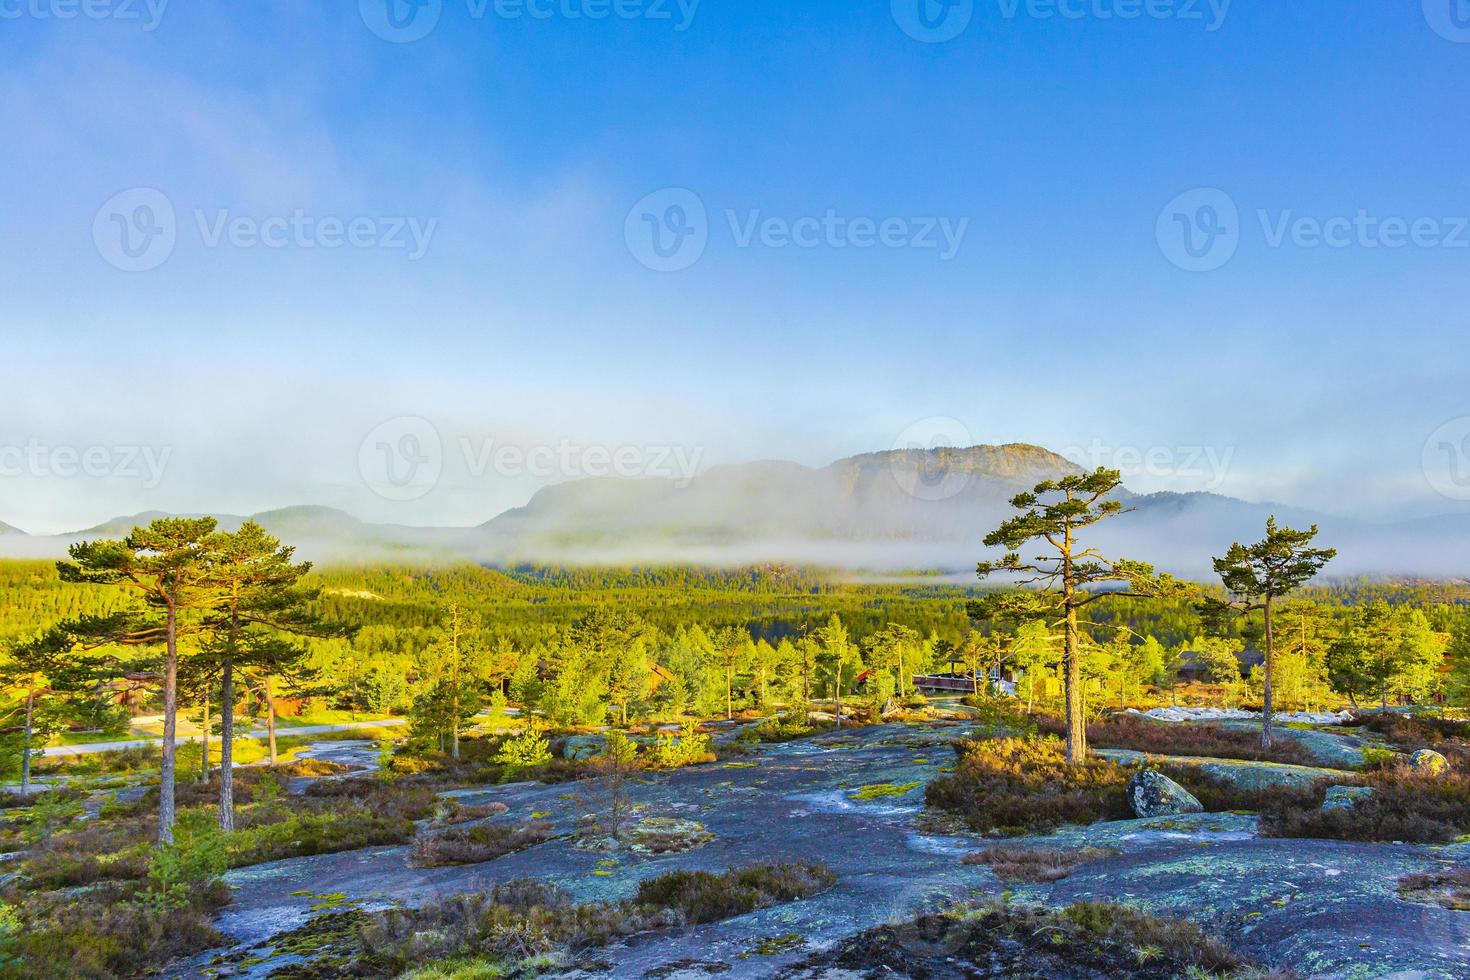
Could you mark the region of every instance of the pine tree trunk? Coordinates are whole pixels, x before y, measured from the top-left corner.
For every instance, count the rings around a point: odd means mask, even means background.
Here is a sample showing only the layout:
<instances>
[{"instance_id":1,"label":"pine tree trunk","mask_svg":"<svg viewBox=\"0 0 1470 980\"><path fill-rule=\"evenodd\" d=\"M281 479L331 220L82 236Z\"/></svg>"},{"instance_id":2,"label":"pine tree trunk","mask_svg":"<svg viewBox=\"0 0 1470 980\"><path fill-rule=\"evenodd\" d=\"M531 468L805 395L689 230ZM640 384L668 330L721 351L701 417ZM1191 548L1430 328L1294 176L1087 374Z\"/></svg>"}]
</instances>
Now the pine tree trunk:
<instances>
[{"instance_id":1,"label":"pine tree trunk","mask_svg":"<svg viewBox=\"0 0 1470 980\"><path fill-rule=\"evenodd\" d=\"M1066 759L1069 764L1078 765L1085 761L1087 754L1086 724L1082 698L1078 628L1076 610L1071 605L1072 585L1065 586L1065 600L1067 604L1064 639L1065 643L1066 722L1067 727Z\"/></svg>"},{"instance_id":2,"label":"pine tree trunk","mask_svg":"<svg viewBox=\"0 0 1470 980\"><path fill-rule=\"evenodd\" d=\"M175 820L175 779L177 712L177 611L171 602L167 610L166 631L166 659L164 675L164 719L159 790L159 821L157 839L159 845L171 845L173 841L173 827Z\"/></svg>"},{"instance_id":3,"label":"pine tree trunk","mask_svg":"<svg viewBox=\"0 0 1470 980\"><path fill-rule=\"evenodd\" d=\"M207 784L210 770L210 731L209 694L206 686L203 699L201 745L201 763L200 782Z\"/></svg>"},{"instance_id":4,"label":"pine tree trunk","mask_svg":"<svg viewBox=\"0 0 1470 980\"><path fill-rule=\"evenodd\" d=\"M34 675L31 676L27 691L21 765L21 790L23 796L28 796L30 785L31 761L31 751L33 736L34 706Z\"/></svg>"},{"instance_id":5,"label":"pine tree trunk","mask_svg":"<svg viewBox=\"0 0 1470 980\"><path fill-rule=\"evenodd\" d=\"M842 662L839 658L837 665L834 678L835 720L835 727L840 729L842 726L842 714L841 691Z\"/></svg>"},{"instance_id":6,"label":"pine tree trunk","mask_svg":"<svg viewBox=\"0 0 1470 980\"><path fill-rule=\"evenodd\" d=\"M264 690L266 702L267 716L269 763L272 768L276 766L278 760L276 738L276 714L272 689L272 677L267 675L264 682Z\"/></svg>"},{"instance_id":7,"label":"pine tree trunk","mask_svg":"<svg viewBox=\"0 0 1470 980\"><path fill-rule=\"evenodd\" d=\"M221 686L221 781L219 801L218 824L222 831L234 831L233 768L233 662L227 659L223 666Z\"/></svg>"},{"instance_id":8,"label":"pine tree trunk","mask_svg":"<svg viewBox=\"0 0 1470 980\"><path fill-rule=\"evenodd\" d=\"M732 697L732 668L727 664L726 673L726 690L727 712L727 720L733 720Z\"/></svg>"},{"instance_id":9,"label":"pine tree trunk","mask_svg":"<svg viewBox=\"0 0 1470 980\"><path fill-rule=\"evenodd\" d=\"M1271 748L1273 736L1273 693L1274 671L1274 642L1272 598L1268 595L1265 600L1264 618L1265 622L1265 652L1263 698L1263 721L1262 744L1264 748Z\"/></svg>"}]
</instances>

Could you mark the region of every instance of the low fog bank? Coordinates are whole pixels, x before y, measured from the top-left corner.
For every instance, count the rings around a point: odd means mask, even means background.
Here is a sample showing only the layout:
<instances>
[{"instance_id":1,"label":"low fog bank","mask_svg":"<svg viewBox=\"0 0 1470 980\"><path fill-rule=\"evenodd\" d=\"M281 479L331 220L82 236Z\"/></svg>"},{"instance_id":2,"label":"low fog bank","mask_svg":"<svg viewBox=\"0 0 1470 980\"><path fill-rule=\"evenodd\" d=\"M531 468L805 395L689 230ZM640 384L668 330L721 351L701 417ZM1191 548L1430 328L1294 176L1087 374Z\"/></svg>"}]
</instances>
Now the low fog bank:
<instances>
[{"instance_id":1,"label":"low fog bank","mask_svg":"<svg viewBox=\"0 0 1470 980\"><path fill-rule=\"evenodd\" d=\"M1008 501L1037 482L1079 471L1075 464L1036 446L1013 445L865 454L816 469L789 463L755 463L715 468L686 484L670 479L583 479L543 488L527 503L476 527L414 527L365 523L348 514L326 507L291 507L254 516L308 560L333 564L422 563L464 559L499 567L518 564L603 565L691 564L726 567L778 562L876 575L934 571L956 581L972 581L976 562L998 556L982 544L986 535L1015 512ZM1259 540L1268 515L1291 527L1321 526L1320 543L1340 552L1326 572L1331 576L1464 578L1470 573L1470 515L1377 524L1320 514L1287 505L1254 503L1208 493L1135 494L1118 491L1128 511L1085 532L1084 542L1110 557L1140 560L1184 578L1213 580L1211 560L1234 543ZM120 536L158 514L138 514L68 535L33 536L0 532L0 555L57 559L77 539ZM244 517L220 515L221 527L237 527Z\"/></svg>"}]
</instances>

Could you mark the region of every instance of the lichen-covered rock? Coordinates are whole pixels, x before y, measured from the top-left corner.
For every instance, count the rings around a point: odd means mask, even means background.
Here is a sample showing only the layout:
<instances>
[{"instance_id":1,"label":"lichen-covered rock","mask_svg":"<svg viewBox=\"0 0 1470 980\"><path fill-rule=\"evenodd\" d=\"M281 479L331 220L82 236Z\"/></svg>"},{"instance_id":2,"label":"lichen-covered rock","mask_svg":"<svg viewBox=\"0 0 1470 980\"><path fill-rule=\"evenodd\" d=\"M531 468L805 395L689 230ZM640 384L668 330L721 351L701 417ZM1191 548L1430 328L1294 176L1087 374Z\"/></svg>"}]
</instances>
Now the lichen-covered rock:
<instances>
[{"instance_id":1,"label":"lichen-covered rock","mask_svg":"<svg viewBox=\"0 0 1470 980\"><path fill-rule=\"evenodd\" d=\"M565 740L562 753L565 759L574 761L592 758L602 754L606 751L606 736L594 734L592 735L577 735L569 737Z\"/></svg>"},{"instance_id":2,"label":"lichen-covered rock","mask_svg":"<svg viewBox=\"0 0 1470 980\"><path fill-rule=\"evenodd\" d=\"M1203 812L1203 804L1183 787L1156 770L1145 769L1133 776L1127 787L1128 800L1135 814L1142 818L1164 817Z\"/></svg>"},{"instance_id":3,"label":"lichen-covered rock","mask_svg":"<svg viewBox=\"0 0 1470 980\"><path fill-rule=\"evenodd\" d=\"M1418 772L1429 775L1442 775L1449 767L1448 760L1441 754L1429 749L1422 749L1414 753L1410 758L1410 764L1412 769Z\"/></svg>"},{"instance_id":4,"label":"lichen-covered rock","mask_svg":"<svg viewBox=\"0 0 1470 980\"><path fill-rule=\"evenodd\" d=\"M1323 810L1351 809L1357 802L1372 796L1372 788L1360 786L1333 786L1327 790L1325 799L1322 805Z\"/></svg>"}]
</instances>

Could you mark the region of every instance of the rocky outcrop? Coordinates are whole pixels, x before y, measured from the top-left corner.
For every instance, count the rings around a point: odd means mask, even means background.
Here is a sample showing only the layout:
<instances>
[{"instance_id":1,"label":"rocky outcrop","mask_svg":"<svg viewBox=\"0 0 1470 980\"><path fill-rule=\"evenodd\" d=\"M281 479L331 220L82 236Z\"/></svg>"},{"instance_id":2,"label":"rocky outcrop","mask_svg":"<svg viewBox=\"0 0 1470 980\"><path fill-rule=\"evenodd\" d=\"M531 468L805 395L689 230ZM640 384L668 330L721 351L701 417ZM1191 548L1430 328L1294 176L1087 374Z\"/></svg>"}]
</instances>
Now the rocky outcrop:
<instances>
[{"instance_id":1,"label":"rocky outcrop","mask_svg":"<svg viewBox=\"0 0 1470 980\"><path fill-rule=\"evenodd\" d=\"M1446 772L1449 767L1448 761L1441 753L1428 749L1422 749L1413 753L1410 759L1410 766L1414 771L1428 775L1440 775Z\"/></svg>"},{"instance_id":2,"label":"rocky outcrop","mask_svg":"<svg viewBox=\"0 0 1470 980\"><path fill-rule=\"evenodd\" d=\"M1203 812L1203 804L1183 787L1156 770L1146 769L1134 775L1127 785L1128 800L1135 814L1141 818L1151 818L1189 814Z\"/></svg>"},{"instance_id":3,"label":"rocky outcrop","mask_svg":"<svg viewBox=\"0 0 1470 980\"><path fill-rule=\"evenodd\" d=\"M1325 799L1322 805L1322 810L1349 810L1360 801L1372 796L1372 788L1360 786L1333 786L1327 790Z\"/></svg>"}]
</instances>

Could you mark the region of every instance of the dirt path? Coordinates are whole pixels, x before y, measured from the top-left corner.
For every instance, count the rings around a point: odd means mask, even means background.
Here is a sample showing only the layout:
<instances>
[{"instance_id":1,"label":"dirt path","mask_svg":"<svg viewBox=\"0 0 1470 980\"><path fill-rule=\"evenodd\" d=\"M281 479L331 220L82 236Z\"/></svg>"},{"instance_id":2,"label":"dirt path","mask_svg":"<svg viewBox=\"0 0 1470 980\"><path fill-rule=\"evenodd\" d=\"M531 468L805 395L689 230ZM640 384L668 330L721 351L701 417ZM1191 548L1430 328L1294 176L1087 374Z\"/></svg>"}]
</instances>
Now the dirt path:
<instances>
[{"instance_id":1,"label":"dirt path","mask_svg":"<svg viewBox=\"0 0 1470 980\"><path fill-rule=\"evenodd\" d=\"M45 757L74 756L103 752L152 747L162 744L162 738L138 738L132 739L47 747L37 753ZM387 728L405 725L408 720L399 718L376 721L354 722L296 727L291 728L278 726L276 732L277 738L298 737L377 728ZM262 741L268 739L268 733L263 729L252 730L235 734L235 739ZM197 743L201 740L199 735L177 736L175 743L179 745ZM218 735L210 737L212 745L218 745Z\"/></svg>"}]
</instances>

